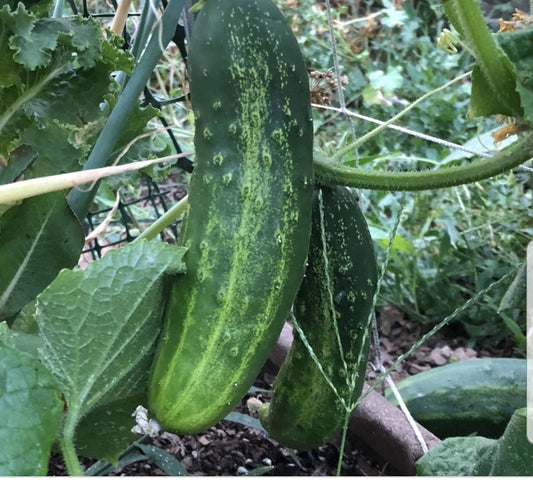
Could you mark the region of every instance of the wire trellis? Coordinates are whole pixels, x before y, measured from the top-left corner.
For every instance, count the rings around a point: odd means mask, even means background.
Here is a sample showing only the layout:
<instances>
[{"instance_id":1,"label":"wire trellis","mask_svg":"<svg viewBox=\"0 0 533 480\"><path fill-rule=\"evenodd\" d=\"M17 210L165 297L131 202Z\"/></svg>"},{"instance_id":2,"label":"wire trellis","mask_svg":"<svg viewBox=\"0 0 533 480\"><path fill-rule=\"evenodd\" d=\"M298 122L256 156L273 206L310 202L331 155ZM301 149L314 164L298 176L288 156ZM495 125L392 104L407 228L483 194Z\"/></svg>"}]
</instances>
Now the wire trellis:
<instances>
[{"instance_id":1,"label":"wire trellis","mask_svg":"<svg viewBox=\"0 0 533 480\"><path fill-rule=\"evenodd\" d=\"M171 186L160 185L147 176L141 176L139 185L135 186L135 191L141 192L140 196L132 193L119 193L119 200L116 205L90 212L84 221L83 227L86 236L97 230L110 215L111 219L104 232L90 239L85 246L81 254L90 254L93 260L101 258L105 250L133 241L144 230L143 226L148 226L167 212L175 201L171 198L176 190ZM176 220L160 233L161 240L173 244L177 243L180 220Z\"/></svg>"},{"instance_id":2,"label":"wire trellis","mask_svg":"<svg viewBox=\"0 0 533 480\"><path fill-rule=\"evenodd\" d=\"M159 183L144 174L136 184L129 183L129 189L123 188L116 192L117 200L116 205L108 206L106 202L98 201L96 203L105 206L91 211L83 221L83 226L86 242L82 254L86 260L95 260L101 258L105 251L132 241L147 227L164 214L179 198L180 193L173 184L166 181ZM142 106L150 105L163 112L157 119L166 131L173 149L177 154L182 153L182 149L170 125L171 121L165 117L163 110L165 106L186 100L185 94L175 98L162 98L156 90L147 85L143 91ZM109 0L103 9L101 3L82 0L79 6L75 0L66 0L74 15L80 14L85 17L101 18L105 22L107 18L113 17L117 7L117 0ZM185 65L187 55L185 36L185 25L178 23L173 40ZM179 228L178 219L160 233L161 240L170 243L177 243ZM171 169L171 175L180 175L185 172L192 172L193 164L190 159L183 157ZM133 35L129 30L136 29L127 23L123 31L124 44L123 48L128 49L132 42ZM127 17L135 17L140 14L132 13ZM162 0L162 6L166 8L166 1Z\"/></svg>"}]
</instances>

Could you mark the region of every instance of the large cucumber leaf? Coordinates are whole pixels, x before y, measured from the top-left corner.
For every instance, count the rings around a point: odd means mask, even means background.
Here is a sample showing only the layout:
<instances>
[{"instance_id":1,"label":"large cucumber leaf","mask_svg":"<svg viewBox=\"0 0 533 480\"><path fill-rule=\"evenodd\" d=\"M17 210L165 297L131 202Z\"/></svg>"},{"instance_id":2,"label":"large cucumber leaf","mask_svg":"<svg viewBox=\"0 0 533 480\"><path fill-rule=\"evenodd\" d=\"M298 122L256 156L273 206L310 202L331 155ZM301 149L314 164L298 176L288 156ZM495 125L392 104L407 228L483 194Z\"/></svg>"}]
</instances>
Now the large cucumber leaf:
<instances>
[{"instance_id":1,"label":"large cucumber leaf","mask_svg":"<svg viewBox=\"0 0 533 480\"><path fill-rule=\"evenodd\" d=\"M482 456L473 469L473 475L480 476L533 476L533 444L529 442L527 435L527 409L523 408L515 411L502 437Z\"/></svg>"},{"instance_id":2,"label":"large cucumber leaf","mask_svg":"<svg viewBox=\"0 0 533 480\"><path fill-rule=\"evenodd\" d=\"M101 260L91 263L85 271L62 270L57 277L45 291L37 297L35 304L35 315L44 344L39 351L42 362L48 367L60 385L68 406L67 421L75 425L80 419L97 405L110 403L146 389L148 365L145 356L152 352L161 327L162 311L165 305L165 276L185 271L182 256L186 249L157 242L139 241L109 252Z\"/></svg>"},{"instance_id":3,"label":"large cucumber leaf","mask_svg":"<svg viewBox=\"0 0 533 480\"><path fill-rule=\"evenodd\" d=\"M60 392L52 376L38 361L0 342L0 409L3 413L3 418L0 424L0 476L25 476L46 475L50 451L58 429L63 409Z\"/></svg>"},{"instance_id":4,"label":"large cucumber leaf","mask_svg":"<svg viewBox=\"0 0 533 480\"><path fill-rule=\"evenodd\" d=\"M492 449L497 440L477 436L475 437L451 437L446 439L441 443L418 460L416 464L416 471L417 475L431 476L471 476L474 466L485 452Z\"/></svg>"}]
</instances>

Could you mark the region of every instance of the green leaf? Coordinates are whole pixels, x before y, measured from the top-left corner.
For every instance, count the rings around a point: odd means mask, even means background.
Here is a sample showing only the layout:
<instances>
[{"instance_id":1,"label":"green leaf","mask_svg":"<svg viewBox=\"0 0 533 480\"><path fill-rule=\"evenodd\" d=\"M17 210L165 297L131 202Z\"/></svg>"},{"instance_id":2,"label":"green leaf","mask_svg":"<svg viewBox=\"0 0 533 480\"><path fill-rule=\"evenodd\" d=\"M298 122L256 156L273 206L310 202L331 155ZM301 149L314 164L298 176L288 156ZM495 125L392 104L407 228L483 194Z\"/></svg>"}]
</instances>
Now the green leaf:
<instances>
[{"instance_id":1,"label":"green leaf","mask_svg":"<svg viewBox=\"0 0 533 480\"><path fill-rule=\"evenodd\" d=\"M400 234L396 234L393 240L392 247L394 251L401 253L409 254L413 254L416 250L412 242L408 239ZM369 230L373 239L385 250L389 244L390 236L389 232L377 227L373 226L369 226Z\"/></svg>"},{"instance_id":2,"label":"green leaf","mask_svg":"<svg viewBox=\"0 0 533 480\"><path fill-rule=\"evenodd\" d=\"M105 459L113 464L117 464L122 453L130 443L139 438L139 435L131 432L131 428L136 424L132 414L138 405L147 405L147 385L145 384L141 392L132 396L125 397L110 403L98 406L84 417L76 429L75 442L77 453L82 456L97 459ZM148 360L152 360L147 355ZM145 378L148 379L148 373Z\"/></svg>"},{"instance_id":3,"label":"green leaf","mask_svg":"<svg viewBox=\"0 0 533 480\"><path fill-rule=\"evenodd\" d=\"M147 457L151 461L168 475L171 476L188 476L188 473L181 463L167 451L153 445L138 444L137 446Z\"/></svg>"},{"instance_id":4,"label":"green leaf","mask_svg":"<svg viewBox=\"0 0 533 480\"><path fill-rule=\"evenodd\" d=\"M140 452L136 447L136 443L123 453L116 465L110 463L106 460L100 460L96 462L84 472L84 476L106 476L115 470L119 471L125 467L134 463L146 460L148 457Z\"/></svg>"},{"instance_id":5,"label":"green leaf","mask_svg":"<svg viewBox=\"0 0 533 480\"><path fill-rule=\"evenodd\" d=\"M255 418L248 415L237 412L230 412L224 419L224 420L233 422L238 423L247 427L253 428L266 433L266 431L258 419Z\"/></svg>"},{"instance_id":6,"label":"green leaf","mask_svg":"<svg viewBox=\"0 0 533 480\"><path fill-rule=\"evenodd\" d=\"M61 417L63 406L60 393L50 373L36 360L12 348L0 343L0 409L4 413L0 428L0 476L25 476L46 475L48 468L48 460L52 444L55 438Z\"/></svg>"},{"instance_id":7,"label":"green leaf","mask_svg":"<svg viewBox=\"0 0 533 480\"><path fill-rule=\"evenodd\" d=\"M83 245L84 237L78 219L73 215L61 191L29 199L7 211L0 219L0 292L0 320L9 318L14 315L46 287L54 279L61 268L71 267L77 263Z\"/></svg>"},{"instance_id":8,"label":"green leaf","mask_svg":"<svg viewBox=\"0 0 533 480\"><path fill-rule=\"evenodd\" d=\"M512 63L495 39L499 36L491 34L482 13L478 0L447 0L442 2L446 14L455 27L465 38L476 59L476 64L472 77L472 99L469 112L471 116L485 116L495 113L512 116L519 116L523 114L520 102L520 98L516 90L516 74ZM483 95L486 95L485 99L486 105L483 105Z\"/></svg>"},{"instance_id":9,"label":"green leaf","mask_svg":"<svg viewBox=\"0 0 533 480\"><path fill-rule=\"evenodd\" d=\"M490 450L486 451L474 467L472 474L478 476L533 476L533 444L528 441L527 434L527 409L523 408L515 411L503 435L493 446Z\"/></svg>"},{"instance_id":10,"label":"green leaf","mask_svg":"<svg viewBox=\"0 0 533 480\"><path fill-rule=\"evenodd\" d=\"M6 168L0 167L0 185L8 184L14 181L29 167L36 157L36 153L26 145L22 145L11 152L9 161Z\"/></svg>"},{"instance_id":11,"label":"green leaf","mask_svg":"<svg viewBox=\"0 0 533 480\"><path fill-rule=\"evenodd\" d=\"M42 346L42 339L35 333L26 333L18 331L8 327L6 322L0 322L0 342L21 352L26 354L31 357L39 360L38 348Z\"/></svg>"},{"instance_id":12,"label":"green leaf","mask_svg":"<svg viewBox=\"0 0 533 480\"><path fill-rule=\"evenodd\" d=\"M79 170L81 161L85 153L82 148L78 149L69 142L68 138L71 133L67 125L52 121L41 127L33 125L22 131L20 137L23 144L31 146L34 151L37 152L37 157L25 173L25 179L36 178L50 175L70 172ZM87 144L86 148L90 148Z\"/></svg>"},{"instance_id":13,"label":"green leaf","mask_svg":"<svg viewBox=\"0 0 533 480\"><path fill-rule=\"evenodd\" d=\"M533 125L533 76L531 73L533 70L533 28L525 29L498 35L496 37L500 45L507 55L513 64L516 74L517 91L519 93L521 105L524 111L524 117Z\"/></svg>"},{"instance_id":14,"label":"green leaf","mask_svg":"<svg viewBox=\"0 0 533 480\"><path fill-rule=\"evenodd\" d=\"M266 466L262 467L258 467L251 470L244 474L243 476L261 476L265 475L271 471L276 467L273 466Z\"/></svg>"},{"instance_id":15,"label":"green leaf","mask_svg":"<svg viewBox=\"0 0 533 480\"><path fill-rule=\"evenodd\" d=\"M492 86L483 74L479 66L475 65L472 72L472 84L471 99L468 114L469 117L473 117L480 116L487 117L494 114L504 113L509 115L513 113L504 107L499 97L494 94Z\"/></svg>"},{"instance_id":16,"label":"green leaf","mask_svg":"<svg viewBox=\"0 0 533 480\"><path fill-rule=\"evenodd\" d=\"M0 26L5 33L0 39L0 62L3 66L0 73L0 154L5 159L9 159L9 152L24 142L20 137L21 133L32 127L38 130L42 138L48 138L42 128L55 120L63 127L65 134L60 143L49 142L48 151L67 142L80 149L73 159L79 169L82 160L88 153L90 142L83 142L88 130L95 130L91 137L96 137L103 125L104 114L100 106L106 96L117 91L119 87L111 75L115 70L129 71L132 67L132 56L120 48L115 36L105 39L99 22L93 19L71 18L37 18L20 4L14 13L6 7L0 10ZM53 164L59 164L70 159L59 154ZM41 157L42 152L34 148Z\"/></svg>"},{"instance_id":17,"label":"green leaf","mask_svg":"<svg viewBox=\"0 0 533 480\"><path fill-rule=\"evenodd\" d=\"M27 67L30 70L34 70L39 67L44 67L48 65L52 59L52 52L56 49L58 37L60 34L68 32L63 24L53 19L44 18L35 22L30 32L18 33L10 37L9 45L15 51L14 58L16 62Z\"/></svg>"},{"instance_id":18,"label":"green leaf","mask_svg":"<svg viewBox=\"0 0 533 480\"><path fill-rule=\"evenodd\" d=\"M376 70L368 74L368 78L371 86L376 90L383 90L388 93L392 93L403 85L404 81L404 75L402 75L401 68L389 66L386 72L384 72L381 70Z\"/></svg>"},{"instance_id":19,"label":"green leaf","mask_svg":"<svg viewBox=\"0 0 533 480\"><path fill-rule=\"evenodd\" d=\"M500 439L496 440L480 437L452 437L445 440L418 460L416 464L417 475L445 476L533 476L533 444L528 441L527 434L527 409L523 408L515 411L505 431Z\"/></svg>"},{"instance_id":20,"label":"green leaf","mask_svg":"<svg viewBox=\"0 0 533 480\"><path fill-rule=\"evenodd\" d=\"M490 450L497 441L483 437L452 437L446 439L419 459L416 463L416 474L427 476L471 476L476 463L486 451Z\"/></svg>"},{"instance_id":21,"label":"green leaf","mask_svg":"<svg viewBox=\"0 0 533 480\"><path fill-rule=\"evenodd\" d=\"M527 288L527 272L526 268L527 264L525 259L519 268L515 277L502 298L497 311L499 312L516 308L524 310L526 309Z\"/></svg>"},{"instance_id":22,"label":"green leaf","mask_svg":"<svg viewBox=\"0 0 533 480\"><path fill-rule=\"evenodd\" d=\"M182 257L185 249L157 242L139 241L109 252L101 260L91 263L85 271L63 270L52 283L37 299L35 310L40 333L44 340L44 346L40 351L41 359L58 381L66 398L68 409L66 422L73 426L96 405L109 403L137 392L146 380L147 363L144 357L151 352L160 330L162 313L165 303L164 276L185 271Z\"/></svg>"}]
</instances>

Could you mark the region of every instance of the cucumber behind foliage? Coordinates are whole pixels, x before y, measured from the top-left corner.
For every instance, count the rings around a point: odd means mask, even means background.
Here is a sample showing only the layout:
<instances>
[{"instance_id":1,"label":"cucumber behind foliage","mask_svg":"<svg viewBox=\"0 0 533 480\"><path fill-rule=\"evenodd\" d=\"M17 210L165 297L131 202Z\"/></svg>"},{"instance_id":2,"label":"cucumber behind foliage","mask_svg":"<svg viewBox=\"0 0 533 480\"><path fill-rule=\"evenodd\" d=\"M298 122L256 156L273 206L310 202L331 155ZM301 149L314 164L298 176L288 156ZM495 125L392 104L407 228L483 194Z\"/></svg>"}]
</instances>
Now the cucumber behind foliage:
<instances>
[{"instance_id":1,"label":"cucumber behind foliage","mask_svg":"<svg viewBox=\"0 0 533 480\"><path fill-rule=\"evenodd\" d=\"M377 281L377 268L372 241L365 218L359 208L356 196L346 187L324 188L314 194L312 230L307 270L295 302L294 314L299 325L336 392L326 380L295 329L293 344L273 384L271 403L261 406L259 413L262 424L272 437L286 447L308 450L328 442L342 427L346 414L346 405L352 405L360 396L364 382L370 341L370 318Z\"/></svg>"}]
</instances>

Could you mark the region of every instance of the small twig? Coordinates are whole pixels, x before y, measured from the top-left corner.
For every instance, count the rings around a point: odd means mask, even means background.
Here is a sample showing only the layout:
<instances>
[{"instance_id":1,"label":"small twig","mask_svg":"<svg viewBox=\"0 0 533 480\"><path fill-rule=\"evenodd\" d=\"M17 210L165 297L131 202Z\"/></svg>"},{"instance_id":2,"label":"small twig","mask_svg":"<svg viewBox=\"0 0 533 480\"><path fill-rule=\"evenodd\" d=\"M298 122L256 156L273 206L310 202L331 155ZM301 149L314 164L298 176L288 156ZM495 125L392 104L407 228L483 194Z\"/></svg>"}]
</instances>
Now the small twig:
<instances>
[{"instance_id":1,"label":"small twig","mask_svg":"<svg viewBox=\"0 0 533 480\"><path fill-rule=\"evenodd\" d=\"M116 35L121 35L125 25L131 3L131 0L121 0L114 15L112 23L110 28Z\"/></svg>"},{"instance_id":2,"label":"small twig","mask_svg":"<svg viewBox=\"0 0 533 480\"><path fill-rule=\"evenodd\" d=\"M365 22L372 19L377 17L383 14L382 10L369 15L368 16L360 17L347 21L344 22L337 20L334 21L335 25L341 28L351 25L355 23Z\"/></svg>"},{"instance_id":3,"label":"small twig","mask_svg":"<svg viewBox=\"0 0 533 480\"><path fill-rule=\"evenodd\" d=\"M114 215L118 209L120 202L120 187L116 193L116 199L114 204L112 208L108 213L105 218L100 225L85 237L85 245L94 240L102 234L103 234L109 225Z\"/></svg>"},{"instance_id":4,"label":"small twig","mask_svg":"<svg viewBox=\"0 0 533 480\"><path fill-rule=\"evenodd\" d=\"M154 238L167 227L183 214L188 206L188 195L186 195L154 222L133 241L139 241L143 239L150 240Z\"/></svg>"},{"instance_id":5,"label":"small twig","mask_svg":"<svg viewBox=\"0 0 533 480\"><path fill-rule=\"evenodd\" d=\"M71 188L88 184L102 178L148 167L154 164L168 162L192 154L192 152L187 152L177 155L171 155L151 160L136 162L124 165L86 170L31 179L0 186L0 205L4 204L8 204L38 195Z\"/></svg>"}]
</instances>

